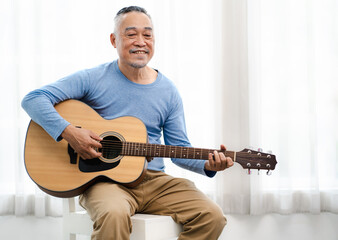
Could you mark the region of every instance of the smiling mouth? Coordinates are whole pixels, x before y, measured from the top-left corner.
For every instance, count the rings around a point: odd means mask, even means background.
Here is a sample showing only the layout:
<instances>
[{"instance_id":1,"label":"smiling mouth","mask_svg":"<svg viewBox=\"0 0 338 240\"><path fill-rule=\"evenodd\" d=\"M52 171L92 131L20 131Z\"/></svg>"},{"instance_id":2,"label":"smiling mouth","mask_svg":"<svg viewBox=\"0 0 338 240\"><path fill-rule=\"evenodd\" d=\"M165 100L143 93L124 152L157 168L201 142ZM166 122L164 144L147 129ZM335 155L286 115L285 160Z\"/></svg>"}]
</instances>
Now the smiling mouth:
<instances>
[{"instance_id":1,"label":"smiling mouth","mask_svg":"<svg viewBox=\"0 0 338 240\"><path fill-rule=\"evenodd\" d=\"M128 52L135 54L147 54L150 52L147 50L136 50L132 49Z\"/></svg>"}]
</instances>

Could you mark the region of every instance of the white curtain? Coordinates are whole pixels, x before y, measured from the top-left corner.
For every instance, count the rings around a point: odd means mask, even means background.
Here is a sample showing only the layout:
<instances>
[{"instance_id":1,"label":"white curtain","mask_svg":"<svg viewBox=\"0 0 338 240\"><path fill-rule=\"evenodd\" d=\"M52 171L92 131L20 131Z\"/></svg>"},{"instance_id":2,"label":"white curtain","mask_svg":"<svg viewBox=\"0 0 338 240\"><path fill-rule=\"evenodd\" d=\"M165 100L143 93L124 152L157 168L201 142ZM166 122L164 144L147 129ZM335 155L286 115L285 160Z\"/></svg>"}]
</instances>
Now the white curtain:
<instances>
[{"instance_id":1,"label":"white curtain","mask_svg":"<svg viewBox=\"0 0 338 240\"><path fill-rule=\"evenodd\" d=\"M279 163L270 177L262 173L244 177L235 171L225 173L219 176L217 198L226 212L260 214L271 212L286 214L297 212L318 213L322 211L338 212L338 144L337 140L338 88L338 50L337 46L338 24L336 14L338 10L338 2L330 0L321 1L311 0L283 1L279 0L251 0L246 1L225 1L224 12L233 12L224 18L225 30L226 35L224 39L226 72L225 71L226 85L235 90L235 94L225 97L225 101L235 105L236 109L230 110L233 118L227 126L228 131L224 132L225 139L234 139L235 148L244 145L258 147L273 151ZM231 101L235 96L237 103Z\"/></svg>"},{"instance_id":2,"label":"white curtain","mask_svg":"<svg viewBox=\"0 0 338 240\"><path fill-rule=\"evenodd\" d=\"M338 176L337 149L337 87L338 51L336 45L338 33L336 1L318 1L208 0L189 1L185 0L103 1L85 0L78 1L6 0L0 2L0 75L2 90L0 97L1 114L0 189L0 215L9 214L23 215L28 214L58 216L62 214L62 202L41 192L30 180L24 168L23 153L24 140L29 118L20 106L21 99L29 91L54 81L70 73L116 59L117 55L109 41L109 35L113 29L113 17L123 6L136 5L145 7L152 16L155 27L156 44L155 55L149 65L158 69L174 81L182 95L184 101L188 133L192 144L197 147L218 148L220 143L225 143L229 150L239 150L250 145L273 151L279 162L271 177L262 173L249 175L238 165L210 180L180 169L166 160L168 174L193 179L198 187L220 204L226 213L244 213L261 214L267 212L289 213L302 211L311 212L329 211L338 212L337 180Z\"/></svg>"},{"instance_id":3,"label":"white curtain","mask_svg":"<svg viewBox=\"0 0 338 240\"><path fill-rule=\"evenodd\" d=\"M276 172L276 176L267 181L262 178L253 178L251 182L251 213L260 213L273 211L282 213L303 212L317 213L321 211L327 211L338 212L338 143L337 139L338 121L338 50L337 46L338 34L338 19L336 15L338 8L338 2L334 0L319 1L315 0L279 1L259 0L261 1L249 1L248 8L249 69L250 109L250 144L255 145L262 145L274 150L279 158L280 163Z\"/></svg>"}]
</instances>

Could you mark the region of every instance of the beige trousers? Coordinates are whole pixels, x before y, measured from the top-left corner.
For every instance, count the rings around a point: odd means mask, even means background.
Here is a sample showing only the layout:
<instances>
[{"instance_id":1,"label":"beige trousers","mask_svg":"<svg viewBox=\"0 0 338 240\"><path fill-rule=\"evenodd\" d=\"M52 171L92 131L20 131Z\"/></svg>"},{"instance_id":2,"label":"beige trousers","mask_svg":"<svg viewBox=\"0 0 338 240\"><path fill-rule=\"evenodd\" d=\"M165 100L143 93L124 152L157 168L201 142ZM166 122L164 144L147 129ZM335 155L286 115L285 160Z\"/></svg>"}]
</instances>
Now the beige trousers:
<instances>
[{"instance_id":1,"label":"beige trousers","mask_svg":"<svg viewBox=\"0 0 338 240\"><path fill-rule=\"evenodd\" d=\"M220 208L212 201L195 187L194 183L189 180L181 178L175 178L162 172L152 171L148 170L143 182L134 188L127 188L118 184L105 182L97 183L80 196L80 204L86 209L94 223L92 237L93 240L128 240L132 230L132 226L130 217L136 213L142 213L162 215L168 215L172 217L174 221L183 225L183 232L179 235L179 240L213 240L218 238L226 224L226 220Z\"/></svg>"}]
</instances>

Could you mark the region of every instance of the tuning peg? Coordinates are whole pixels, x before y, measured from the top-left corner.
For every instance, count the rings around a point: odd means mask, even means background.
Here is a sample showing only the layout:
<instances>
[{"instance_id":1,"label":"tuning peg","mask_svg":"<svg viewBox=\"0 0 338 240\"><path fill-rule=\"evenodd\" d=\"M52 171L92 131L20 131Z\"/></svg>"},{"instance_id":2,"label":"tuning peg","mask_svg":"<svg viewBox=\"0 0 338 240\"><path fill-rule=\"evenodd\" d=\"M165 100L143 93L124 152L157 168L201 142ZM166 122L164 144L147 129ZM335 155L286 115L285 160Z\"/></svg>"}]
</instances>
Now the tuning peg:
<instances>
[{"instance_id":1,"label":"tuning peg","mask_svg":"<svg viewBox=\"0 0 338 240\"><path fill-rule=\"evenodd\" d=\"M262 148L258 148L257 151L259 152L263 152L263 149Z\"/></svg>"},{"instance_id":2,"label":"tuning peg","mask_svg":"<svg viewBox=\"0 0 338 240\"><path fill-rule=\"evenodd\" d=\"M272 172L271 170L268 170L266 174L269 176L271 176Z\"/></svg>"},{"instance_id":3,"label":"tuning peg","mask_svg":"<svg viewBox=\"0 0 338 240\"><path fill-rule=\"evenodd\" d=\"M272 154L273 153L272 150L268 150L267 153Z\"/></svg>"},{"instance_id":4,"label":"tuning peg","mask_svg":"<svg viewBox=\"0 0 338 240\"><path fill-rule=\"evenodd\" d=\"M260 169L258 169L257 174L258 175L260 175Z\"/></svg>"},{"instance_id":5,"label":"tuning peg","mask_svg":"<svg viewBox=\"0 0 338 240\"><path fill-rule=\"evenodd\" d=\"M248 169L248 175L251 175L251 169Z\"/></svg>"}]
</instances>

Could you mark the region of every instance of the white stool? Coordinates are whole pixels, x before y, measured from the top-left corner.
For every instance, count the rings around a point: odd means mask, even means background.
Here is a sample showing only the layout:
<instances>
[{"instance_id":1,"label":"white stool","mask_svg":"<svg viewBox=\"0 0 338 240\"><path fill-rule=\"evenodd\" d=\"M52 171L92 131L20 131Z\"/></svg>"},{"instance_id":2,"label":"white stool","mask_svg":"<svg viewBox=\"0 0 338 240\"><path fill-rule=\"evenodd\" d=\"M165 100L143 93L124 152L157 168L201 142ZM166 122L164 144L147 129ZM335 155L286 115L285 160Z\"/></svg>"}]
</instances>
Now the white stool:
<instances>
[{"instance_id":1,"label":"white stool","mask_svg":"<svg viewBox=\"0 0 338 240\"><path fill-rule=\"evenodd\" d=\"M174 222L170 216L166 216L143 214L136 214L131 217L133 228L130 238L130 240L171 240L176 239L182 230L182 226ZM80 210L76 210L75 202L75 198L69 198L63 200L63 234L64 240L76 240L76 234L86 235L90 236L92 232L92 227L93 223L87 213L84 209Z\"/></svg>"}]
</instances>

